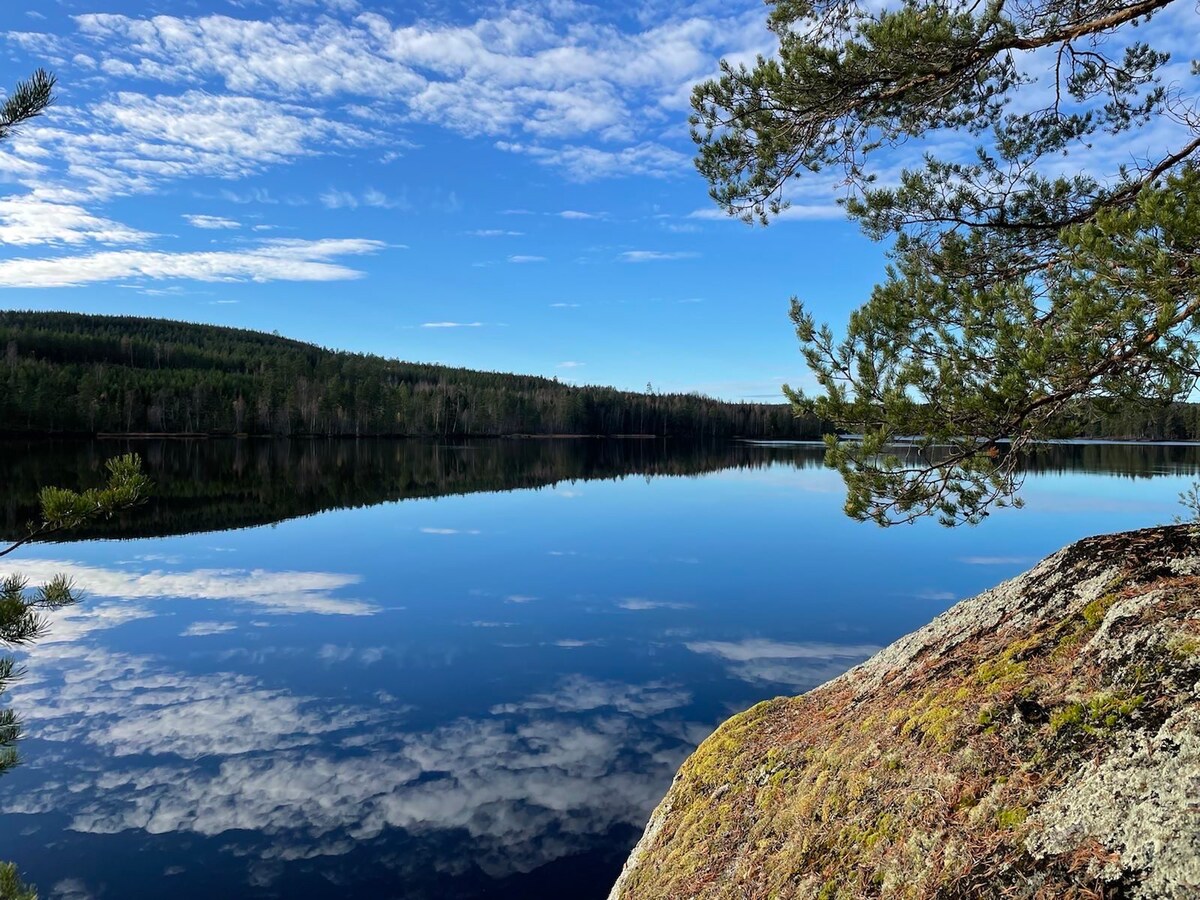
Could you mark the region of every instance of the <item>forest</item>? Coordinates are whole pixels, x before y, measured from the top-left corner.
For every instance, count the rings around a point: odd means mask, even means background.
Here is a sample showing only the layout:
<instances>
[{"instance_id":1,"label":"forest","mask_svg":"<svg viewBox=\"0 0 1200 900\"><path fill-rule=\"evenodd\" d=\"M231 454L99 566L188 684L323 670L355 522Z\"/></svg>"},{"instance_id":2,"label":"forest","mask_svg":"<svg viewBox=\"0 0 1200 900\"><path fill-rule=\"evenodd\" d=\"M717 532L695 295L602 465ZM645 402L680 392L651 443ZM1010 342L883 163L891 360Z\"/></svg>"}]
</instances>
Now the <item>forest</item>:
<instances>
[{"instance_id":1,"label":"forest","mask_svg":"<svg viewBox=\"0 0 1200 900\"><path fill-rule=\"evenodd\" d=\"M0 310L0 433L33 435L172 434L311 436L483 437L513 435L641 435L698 439L817 439L834 428L813 417L796 417L789 404L728 403L693 393L637 393L599 386L572 386L547 378L398 361L372 355L334 351L272 334L161 319ZM1200 439L1200 403L1099 403L1078 406L1056 429L1059 437L1183 440Z\"/></svg>"},{"instance_id":2,"label":"forest","mask_svg":"<svg viewBox=\"0 0 1200 900\"><path fill-rule=\"evenodd\" d=\"M647 435L713 439L733 437L788 439L816 439L826 430L818 419L796 418L788 404L726 403L693 393L635 393L606 387L565 385L553 379L406 362L365 354L338 352L271 334L159 319L3 310L0 314L0 432L11 434L236 434L289 436L356 436Z\"/></svg>"}]
</instances>

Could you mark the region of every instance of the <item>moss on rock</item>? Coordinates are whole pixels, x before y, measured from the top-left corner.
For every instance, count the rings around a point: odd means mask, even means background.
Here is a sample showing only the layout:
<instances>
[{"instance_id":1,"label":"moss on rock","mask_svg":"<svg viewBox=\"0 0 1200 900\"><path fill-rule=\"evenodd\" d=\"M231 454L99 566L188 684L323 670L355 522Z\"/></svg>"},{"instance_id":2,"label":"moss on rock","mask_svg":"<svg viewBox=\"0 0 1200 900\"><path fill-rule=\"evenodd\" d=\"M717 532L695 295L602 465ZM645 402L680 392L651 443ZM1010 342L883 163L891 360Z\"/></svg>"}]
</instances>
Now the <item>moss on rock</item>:
<instances>
[{"instance_id":1,"label":"moss on rock","mask_svg":"<svg viewBox=\"0 0 1200 900\"><path fill-rule=\"evenodd\" d=\"M1169 722L1177 749L1200 739L1185 723L1200 721L1200 541L1182 526L1100 537L1074 544L1016 579L960 604L845 675L803 696L766 701L726 722L686 761L613 890L612 900L651 900L965 897L1200 897L1200 809L1174 800L1200 788L1200 750L1194 764L1147 751ZM1115 792L1162 779L1145 803L1132 796L1141 825L1081 812Z\"/></svg>"}]
</instances>

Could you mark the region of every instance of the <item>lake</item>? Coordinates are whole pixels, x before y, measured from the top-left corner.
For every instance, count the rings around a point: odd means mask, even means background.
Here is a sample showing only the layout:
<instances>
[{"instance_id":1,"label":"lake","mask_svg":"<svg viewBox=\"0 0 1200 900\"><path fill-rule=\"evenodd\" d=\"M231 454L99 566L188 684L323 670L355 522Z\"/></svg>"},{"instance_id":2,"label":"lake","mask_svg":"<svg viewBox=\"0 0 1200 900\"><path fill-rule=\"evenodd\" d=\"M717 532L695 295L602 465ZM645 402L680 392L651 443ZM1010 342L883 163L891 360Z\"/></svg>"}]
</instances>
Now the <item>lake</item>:
<instances>
[{"instance_id":1,"label":"lake","mask_svg":"<svg viewBox=\"0 0 1200 900\"><path fill-rule=\"evenodd\" d=\"M740 444L699 447L652 441L317 442L316 441L0 442L0 531L11 539L32 516L38 486L96 484L104 458L131 449L143 454L157 487L148 507L64 541L30 546L0 562L35 579L67 572L88 595L81 605L56 616L50 636L22 658L28 673L7 698L25 720L24 765L5 777L0 800L0 858L14 860L46 898L378 897L549 900L603 898L679 763L722 719L762 699L815 687L964 598L1022 571L1063 544L1090 534L1164 523L1182 510L1176 498L1200 472L1200 448L1189 445L1078 444L1055 447L1029 464L1022 511L1002 510L979 527L947 530L932 523L883 530L844 518L840 478L822 467L820 446Z\"/></svg>"}]
</instances>

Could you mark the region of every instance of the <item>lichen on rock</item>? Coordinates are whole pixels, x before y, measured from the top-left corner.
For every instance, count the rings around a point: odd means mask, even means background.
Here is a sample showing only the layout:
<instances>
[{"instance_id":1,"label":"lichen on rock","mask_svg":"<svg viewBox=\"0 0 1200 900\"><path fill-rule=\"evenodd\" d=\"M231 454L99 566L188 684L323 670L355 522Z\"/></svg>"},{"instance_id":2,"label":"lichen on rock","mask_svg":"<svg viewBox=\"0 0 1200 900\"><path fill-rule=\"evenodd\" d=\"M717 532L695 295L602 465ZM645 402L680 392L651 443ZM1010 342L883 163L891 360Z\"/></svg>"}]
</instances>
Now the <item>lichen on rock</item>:
<instances>
[{"instance_id":1,"label":"lichen on rock","mask_svg":"<svg viewBox=\"0 0 1200 900\"><path fill-rule=\"evenodd\" d=\"M1018 898L1200 898L1200 538L1186 525L1091 538L1064 549L1021 576L961 603L848 673L802 696L764 702L726 722L685 762L613 889L610 900L661 900L999 896Z\"/></svg>"}]
</instances>

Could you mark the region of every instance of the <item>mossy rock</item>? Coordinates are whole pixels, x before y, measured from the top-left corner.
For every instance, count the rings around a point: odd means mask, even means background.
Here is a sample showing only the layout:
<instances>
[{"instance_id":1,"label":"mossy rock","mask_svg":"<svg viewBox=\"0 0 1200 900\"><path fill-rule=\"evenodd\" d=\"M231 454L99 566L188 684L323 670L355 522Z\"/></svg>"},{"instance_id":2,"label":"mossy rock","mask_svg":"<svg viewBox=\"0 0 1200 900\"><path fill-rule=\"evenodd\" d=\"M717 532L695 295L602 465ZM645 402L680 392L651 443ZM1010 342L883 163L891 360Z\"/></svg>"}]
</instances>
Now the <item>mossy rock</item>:
<instances>
[{"instance_id":1,"label":"mossy rock","mask_svg":"<svg viewBox=\"0 0 1200 900\"><path fill-rule=\"evenodd\" d=\"M612 900L807 900L811 898L1124 897L1154 900L1200 897L1200 811L1193 796L1200 772L1200 542L1186 526L1091 538L1066 548L1014 580L960 604L850 672L803 696L762 703L722 725L685 763L610 895Z\"/></svg>"}]
</instances>

